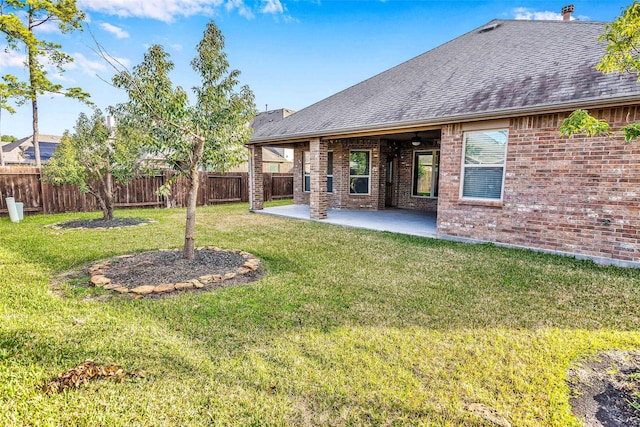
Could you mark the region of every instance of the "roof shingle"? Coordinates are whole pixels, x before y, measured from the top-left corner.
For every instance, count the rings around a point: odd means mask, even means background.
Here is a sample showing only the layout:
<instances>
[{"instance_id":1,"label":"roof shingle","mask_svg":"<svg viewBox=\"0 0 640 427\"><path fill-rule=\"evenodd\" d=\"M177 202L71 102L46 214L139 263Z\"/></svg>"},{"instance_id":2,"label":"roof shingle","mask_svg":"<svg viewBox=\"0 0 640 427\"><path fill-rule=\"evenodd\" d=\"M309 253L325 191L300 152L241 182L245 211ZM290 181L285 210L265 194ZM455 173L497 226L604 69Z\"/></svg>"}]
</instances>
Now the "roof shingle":
<instances>
[{"instance_id":1,"label":"roof shingle","mask_svg":"<svg viewBox=\"0 0 640 427\"><path fill-rule=\"evenodd\" d=\"M269 142L389 127L405 124L433 123L472 117L488 117L502 113L543 110L565 106L574 108L582 103L612 102L620 98L640 102L640 85L636 76L628 74L602 74L594 68L605 52L605 44L597 41L598 36L604 33L606 22L494 20L487 24L399 65L295 113L281 121L265 124L254 132L251 142Z\"/></svg>"}]
</instances>

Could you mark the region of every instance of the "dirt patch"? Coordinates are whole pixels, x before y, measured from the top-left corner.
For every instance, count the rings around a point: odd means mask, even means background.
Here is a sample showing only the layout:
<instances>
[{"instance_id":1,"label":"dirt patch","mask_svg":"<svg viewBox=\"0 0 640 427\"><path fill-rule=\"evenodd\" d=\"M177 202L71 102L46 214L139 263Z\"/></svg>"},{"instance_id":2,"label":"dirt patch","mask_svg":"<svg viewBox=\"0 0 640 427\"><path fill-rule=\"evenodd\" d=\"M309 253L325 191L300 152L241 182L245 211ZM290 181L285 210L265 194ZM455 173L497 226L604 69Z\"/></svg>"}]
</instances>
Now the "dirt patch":
<instances>
[{"instance_id":1,"label":"dirt patch","mask_svg":"<svg viewBox=\"0 0 640 427\"><path fill-rule=\"evenodd\" d=\"M51 225L50 227L56 229L107 229L145 225L151 222L150 220L143 218L115 218L111 220L106 220L99 218L101 219L72 220Z\"/></svg>"},{"instance_id":2,"label":"dirt patch","mask_svg":"<svg viewBox=\"0 0 640 427\"><path fill-rule=\"evenodd\" d=\"M568 371L569 382L573 396L569 401L575 414L583 421L585 427L597 427L640 426L640 352L616 351L602 352L593 360L582 363Z\"/></svg>"},{"instance_id":3,"label":"dirt patch","mask_svg":"<svg viewBox=\"0 0 640 427\"><path fill-rule=\"evenodd\" d=\"M237 250L225 250L215 247L196 249L194 260L184 260L182 250L164 250L119 256L100 261L90 267L65 273L54 283L54 290L62 283L67 283L73 288L100 287L111 291L112 296L121 295L133 297L161 298L183 292L199 292L257 281L263 273L260 261L251 254ZM105 295L96 295L88 299L105 299Z\"/></svg>"}]
</instances>

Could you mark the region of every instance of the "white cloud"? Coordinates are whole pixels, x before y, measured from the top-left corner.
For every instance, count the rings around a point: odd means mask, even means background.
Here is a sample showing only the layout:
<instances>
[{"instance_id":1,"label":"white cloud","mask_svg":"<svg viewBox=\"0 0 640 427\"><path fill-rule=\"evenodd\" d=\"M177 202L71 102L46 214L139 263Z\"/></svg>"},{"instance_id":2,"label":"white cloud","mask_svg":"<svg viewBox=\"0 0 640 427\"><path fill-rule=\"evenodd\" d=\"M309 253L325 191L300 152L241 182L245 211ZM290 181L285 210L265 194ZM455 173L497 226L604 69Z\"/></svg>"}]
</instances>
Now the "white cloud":
<instances>
[{"instance_id":1,"label":"white cloud","mask_svg":"<svg viewBox=\"0 0 640 427\"><path fill-rule=\"evenodd\" d=\"M254 15L250 8L245 5L243 0L227 0L225 4L225 8L230 12L235 9L237 9L239 14L244 17L248 19L254 18Z\"/></svg>"},{"instance_id":2,"label":"white cloud","mask_svg":"<svg viewBox=\"0 0 640 427\"><path fill-rule=\"evenodd\" d=\"M78 6L83 9L123 17L149 18L171 23L177 16L207 15L212 15L214 8L219 7L224 4L224 0L78 0Z\"/></svg>"},{"instance_id":3,"label":"white cloud","mask_svg":"<svg viewBox=\"0 0 640 427\"><path fill-rule=\"evenodd\" d=\"M263 0L262 3L261 11L264 13L278 14L284 12L284 9L280 1L281 0Z\"/></svg>"},{"instance_id":4,"label":"white cloud","mask_svg":"<svg viewBox=\"0 0 640 427\"><path fill-rule=\"evenodd\" d=\"M516 20L563 20L562 15L563 14L549 11L538 11L523 7L513 8L512 12ZM586 20L589 18L581 15L580 20ZM572 15L571 20L575 19Z\"/></svg>"},{"instance_id":5,"label":"white cloud","mask_svg":"<svg viewBox=\"0 0 640 427\"><path fill-rule=\"evenodd\" d=\"M96 12L123 17L130 17L156 19L165 22L172 22L178 17L187 17L195 15L215 16L216 9L223 8L230 12L234 11L248 19L255 18L251 7L247 6L246 0L78 0L77 5L83 10ZM283 14L286 9L280 0L261 0L259 9L261 13L270 14Z\"/></svg>"},{"instance_id":6,"label":"white cloud","mask_svg":"<svg viewBox=\"0 0 640 427\"><path fill-rule=\"evenodd\" d=\"M123 39L128 38L130 37L129 33L121 28L106 22L100 24L100 27L106 31L114 35L118 39Z\"/></svg>"},{"instance_id":7,"label":"white cloud","mask_svg":"<svg viewBox=\"0 0 640 427\"><path fill-rule=\"evenodd\" d=\"M6 46L2 48L3 52L0 55L0 67L17 67L24 68L27 59L26 55L15 52L16 51L8 50Z\"/></svg>"},{"instance_id":8,"label":"white cloud","mask_svg":"<svg viewBox=\"0 0 640 427\"><path fill-rule=\"evenodd\" d=\"M69 63L64 67L68 70L79 70L88 75L93 76L98 73L107 71L107 64L101 59L97 59L93 60L86 57L81 53L77 52L70 55L74 58L74 62Z\"/></svg>"}]
</instances>

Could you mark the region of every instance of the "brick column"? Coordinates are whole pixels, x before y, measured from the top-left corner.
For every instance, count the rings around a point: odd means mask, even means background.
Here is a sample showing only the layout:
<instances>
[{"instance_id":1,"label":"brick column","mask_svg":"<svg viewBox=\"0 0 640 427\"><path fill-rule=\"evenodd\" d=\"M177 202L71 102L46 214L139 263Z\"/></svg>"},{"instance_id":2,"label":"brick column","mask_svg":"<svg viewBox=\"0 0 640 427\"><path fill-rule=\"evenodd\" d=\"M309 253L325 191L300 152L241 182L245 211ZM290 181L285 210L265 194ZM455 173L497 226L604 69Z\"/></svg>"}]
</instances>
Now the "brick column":
<instances>
[{"instance_id":1,"label":"brick column","mask_svg":"<svg viewBox=\"0 0 640 427\"><path fill-rule=\"evenodd\" d=\"M262 151L262 147L253 145L249 147L249 162L248 166L249 178L249 196L250 210L263 210L264 194L263 171Z\"/></svg>"},{"instance_id":2,"label":"brick column","mask_svg":"<svg viewBox=\"0 0 640 427\"><path fill-rule=\"evenodd\" d=\"M310 141L310 178L311 182L310 195L310 219L326 219L328 202L327 191L327 141L322 141L318 138L315 138Z\"/></svg>"}]
</instances>

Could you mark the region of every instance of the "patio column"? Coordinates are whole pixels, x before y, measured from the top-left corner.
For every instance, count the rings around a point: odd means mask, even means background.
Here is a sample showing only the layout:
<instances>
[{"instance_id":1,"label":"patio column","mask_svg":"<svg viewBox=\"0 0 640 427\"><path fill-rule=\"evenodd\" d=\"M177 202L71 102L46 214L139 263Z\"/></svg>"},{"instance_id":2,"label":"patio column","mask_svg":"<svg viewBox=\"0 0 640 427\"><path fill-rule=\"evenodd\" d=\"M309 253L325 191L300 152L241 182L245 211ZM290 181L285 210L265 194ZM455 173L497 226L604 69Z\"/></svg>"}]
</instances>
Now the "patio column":
<instances>
[{"instance_id":1,"label":"patio column","mask_svg":"<svg viewBox=\"0 0 640 427\"><path fill-rule=\"evenodd\" d=\"M326 219L328 203L327 194L327 142L319 140L321 138L315 138L310 140L310 219Z\"/></svg>"},{"instance_id":2,"label":"patio column","mask_svg":"<svg viewBox=\"0 0 640 427\"><path fill-rule=\"evenodd\" d=\"M262 167L263 163L262 158L262 147L254 145L249 146L249 162L248 166L249 180L249 210L263 210L264 194L263 172Z\"/></svg>"}]
</instances>

